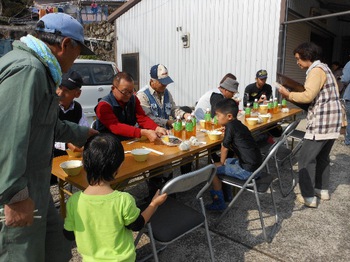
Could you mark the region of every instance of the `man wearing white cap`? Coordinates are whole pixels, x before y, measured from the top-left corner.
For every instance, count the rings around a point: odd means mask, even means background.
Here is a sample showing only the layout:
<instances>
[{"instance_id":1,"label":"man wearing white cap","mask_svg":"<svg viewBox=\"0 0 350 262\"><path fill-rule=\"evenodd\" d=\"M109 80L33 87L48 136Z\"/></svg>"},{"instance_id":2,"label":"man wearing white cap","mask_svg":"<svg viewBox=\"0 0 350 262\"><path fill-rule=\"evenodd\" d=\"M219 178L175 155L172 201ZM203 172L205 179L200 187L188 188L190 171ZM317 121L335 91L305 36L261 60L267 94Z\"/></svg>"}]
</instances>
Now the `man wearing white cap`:
<instances>
[{"instance_id":1,"label":"man wearing white cap","mask_svg":"<svg viewBox=\"0 0 350 262\"><path fill-rule=\"evenodd\" d=\"M64 142L71 142L79 146L83 145L88 137L98 132L95 130L72 123L58 120L58 97L55 92L62 79L62 72L67 72L77 57L81 54L94 54L84 44L83 26L71 16L61 13L52 13L41 18L36 27L36 36L28 35L13 43L13 50L0 59L0 123L0 132L3 138L0 147L0 209L6 220L0 224L0 261L55 261L60 262L69 260L71 256L70 243L64 239L62 232L63 226L63 221L54 206L50 192L50 180L52 157L52 150L55 139Z\"/></svg>"},{"instance_id":2,"label":"man wearing white cap","mask_svg":"<svg viewBox=\"0 0 350 262\"><path fill-rule=\"evenodd\" d=\"M187 119L191 112L186 112L176 105L172 96L167 87L170 84L174 81L169 77L167 68L161 64L153 65L150 71L150 80L149 85L143 88L137 93L137 97L139 98L141 105L147 116L148 116L159 125L165 128L170 129L172 128L172 125L177 116L179 116L183 119ZM173 118L172 120L170 116Z\"/></svg>"},{"instance_id":3,"label":"man wearing white cap","mask_svg":"<svg viewBox=\"0 0 350 262\"><path fill-rule=\"evenodd\" d=\"M186 112L176 105L170 92L166 87L174 81L169 77L167 68L163 64L158 64L151 67L150 74L150 80L149 84L143 88L137 93L137 97L139 98L141 105L147 116L160 126L168 129L172 129L172 124L178 115L182 119L187 119L187 117L191 115L191 108ZM159 187L160 188L168 179L172 178L172 173L165 178L165 175L151 178L149 180L149 196L152 197ZM180 166L182 175L191 171L191 163Z\"/></svg>"}]
</instances>

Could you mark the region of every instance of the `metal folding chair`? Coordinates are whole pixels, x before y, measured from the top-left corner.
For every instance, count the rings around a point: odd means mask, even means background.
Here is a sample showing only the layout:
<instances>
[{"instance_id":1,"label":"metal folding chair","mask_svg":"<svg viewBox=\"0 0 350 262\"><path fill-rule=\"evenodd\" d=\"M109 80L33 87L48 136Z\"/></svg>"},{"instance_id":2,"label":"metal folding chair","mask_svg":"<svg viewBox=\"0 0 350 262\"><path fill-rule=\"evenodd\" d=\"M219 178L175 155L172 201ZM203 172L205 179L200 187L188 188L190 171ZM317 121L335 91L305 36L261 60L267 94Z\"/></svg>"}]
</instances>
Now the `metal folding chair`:
<instances>
[{"instance_id":1,"label":"metal folding chair","mask_svg":"<svg viewBox=\"0 0 350 262\"><path fill-rule=\"evenodd\" d=\"M270 173L268 165L269 161L286 141L288 136L282 136L278 142L274 144L272 148L258 169L246 180L240 180L229 176L223 175L218 175L222 182L233 187L240 188L236 195L225 210L217 220L216 225L218 225L233 206L238 199L244 191L252 192L255 196L258 208L263 234L265 241L270 242L272 241L272 237L279 223L279 220L276 206L273 194L272 183L274 176ZM275 215L275 222L268 239L266 232L262 211L261 208L259 195L268 193L268 189L270 189L270 193L274 209Z\"/></svg>"},{"instance_id":2,"label":"metal folding chair","mask_svg":"<svg viewBox=\"0 0 350 262\"><path fill-rule=\"evenodd\" d=\"M135 241L135 245L137 244L142 234L146 232L148 234L152 248L152 254L140 261L144 261L153 256L155 261L158 261L157 252L161 251L169 244L179 239L186 234L202 226L205 227L211 261L214 261L214 257L204 204L202 195L209 187L216 172L216 168L215 165L211 164L200 169L174 178L166 183L162 189L161 193L173 194L190 190L201 183L206 182L196 196L196 198L200 204L200 211L194 209L182 203L171 197L168 197L166 201L160 206L147 224L143 231L140 231ZM157 250L155 244L157 243L164 246L161 249Z\"/></svg>"},{"instance_id":3,"label":"metal folding chair","mask_svg":"<svg viewBox=\"0 0 350 262\"><path fill-rule=\"evenodd\" d=\"M305 131L303 131L295 129L290 135L289 137L292 138L292 150L294 155L298 152L302 145L304 139L305 133ZM294 147L294 140L298 140L298 141Z\"/></svg>"},{"instance_id":4,"label":"metal folding chair","mask_svg":"<svg viewBox=\"0 0 350 262\"><path fill-rule=\"evenodd\" d=\"M295 174L293 168L293 157L295 154L297 152L289 148L288 144L288 140L286 140L284 145L281 145L277 151L276 150L272 158L274 161L277 172L277 176L281 193L283 197L287 196L291 193L294 188L296 184L295 178ZM268 148L264 147L266 148L261 149L263 156L266 156L274 147L279 141L285 137L288 139L295 130L301 120L296 120L288 125L281 135L280 139L276 141L273 145ZM288 179L283 177L280 171L281 166L288 160L290 171L290 180L291 178L290 185L285 191L286 184L290 182L284 182Z\"/></svg>"}]
</instances>

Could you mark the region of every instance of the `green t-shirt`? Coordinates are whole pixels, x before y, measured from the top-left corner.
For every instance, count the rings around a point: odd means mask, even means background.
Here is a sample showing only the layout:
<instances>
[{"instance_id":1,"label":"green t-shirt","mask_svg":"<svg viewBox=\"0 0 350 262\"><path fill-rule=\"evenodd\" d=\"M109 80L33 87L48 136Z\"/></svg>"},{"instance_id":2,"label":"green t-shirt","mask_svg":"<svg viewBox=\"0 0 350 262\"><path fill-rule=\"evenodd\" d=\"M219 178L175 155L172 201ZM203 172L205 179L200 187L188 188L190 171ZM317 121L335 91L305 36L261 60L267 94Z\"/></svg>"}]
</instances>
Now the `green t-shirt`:
<instances>
[{"instance_id":1,"label":"green t-shirt","mask_svg":"<svg viewBox=\"0 0 350 262\"><path fill-rule=\"evenodd\" d=\"M87 195L82 192L78 192L74 194L68 199L67 206L67 214L65 221L64 228L69 231L74 231L78 251L82 256L84 261L135 261L136 257L134 242L132 231L124 227L135 221L141 212L136 206L134 198L128 193L124 192L115 191L107 195Z\"/></svg>"}]
</instances>

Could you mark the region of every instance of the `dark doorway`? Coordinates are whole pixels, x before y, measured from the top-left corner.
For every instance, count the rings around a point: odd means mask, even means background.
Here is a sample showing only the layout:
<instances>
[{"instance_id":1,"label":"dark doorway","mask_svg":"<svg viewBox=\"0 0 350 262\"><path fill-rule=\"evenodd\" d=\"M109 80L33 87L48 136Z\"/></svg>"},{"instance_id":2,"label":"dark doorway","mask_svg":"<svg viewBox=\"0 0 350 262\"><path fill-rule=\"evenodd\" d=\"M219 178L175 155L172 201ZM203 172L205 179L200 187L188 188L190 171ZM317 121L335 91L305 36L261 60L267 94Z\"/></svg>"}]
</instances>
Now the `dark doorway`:
<instances>
[{"instance_id":1,"label":"dark doorway","mask_svg":"<svg viewBox=\"0 0 350 262\"><path fill-rule=\"evenodd\" d=\"M326 64L331 65L332 61L333 45L333 41L334 41L333 37L324 37L320 35L313 33L311 33L310 40L312 42L316 44L322 48L322 56L321 61Z\"/></svg>"},{"instance_id":2,"label":"dark doorway","mask_svg":"<svg viewBox=\"0 0 350 262\"><path fill-rule=\"evenodd\" d=\"M350 59L350 36L344 36L342 39L342 49L340 63L344 66Z\"/></svg>"},{"instance_id":3,"label":"dark doorway","mask_svg":"<svg viewBox=\"0 0 350 262\"><path fill-rule=\"evenodd\" d=\"M136 91L140 90L139 89L139 53L131 53L127 54L122 54L122 70L131 74L134 80L134 86Z\"/></svg>"}]
</instances>

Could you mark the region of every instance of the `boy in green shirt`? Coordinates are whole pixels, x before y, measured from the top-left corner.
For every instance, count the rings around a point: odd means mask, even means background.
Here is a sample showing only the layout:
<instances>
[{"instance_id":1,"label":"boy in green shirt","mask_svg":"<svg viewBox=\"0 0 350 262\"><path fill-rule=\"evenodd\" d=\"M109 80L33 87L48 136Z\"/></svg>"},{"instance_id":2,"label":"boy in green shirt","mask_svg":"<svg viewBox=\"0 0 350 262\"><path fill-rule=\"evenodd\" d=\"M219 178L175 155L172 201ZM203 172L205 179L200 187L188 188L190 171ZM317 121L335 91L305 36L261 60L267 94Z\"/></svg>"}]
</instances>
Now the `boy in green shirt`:
<instances>
[{"instance_id":1,"label":"boy in green shirt","mask_svg":"<svg viewBox=\"0 0 350 262\"><path fill-rule=\"evenodd\" d=\"M114 180L119 168L124 160L124 149L117 137L109 133L101 133L89 139L84 148L83 157L83 164L86 171L89 185L83 192L77 192L70 197L67 203L67 215L64 226L64 233L66 237L71 240L76 240L78 252L82 255L84 261L135 261L136 257L135 249L132 231L139 231L150 218L156 210L167 198L166 194L159 195L159 190L155 195L148 207L140 214L140 210L136 206L134 198L128 193L111 189L110 183Z\"/></svg>"}]
</instances>

